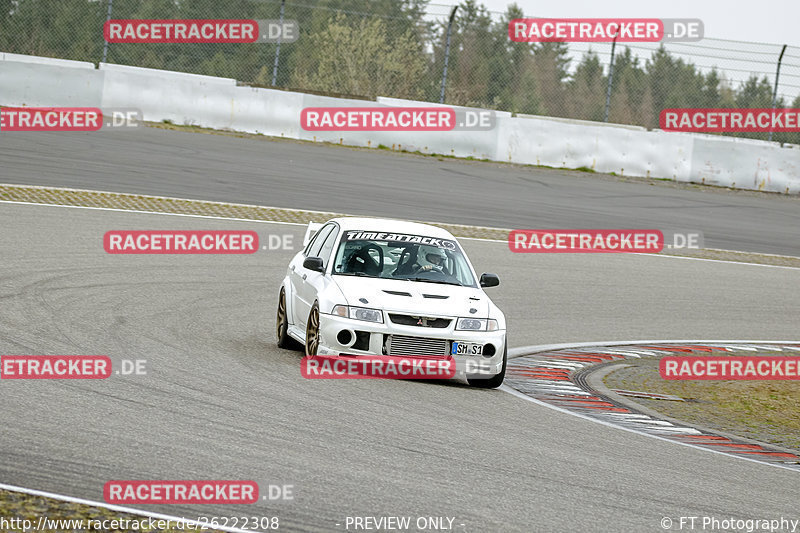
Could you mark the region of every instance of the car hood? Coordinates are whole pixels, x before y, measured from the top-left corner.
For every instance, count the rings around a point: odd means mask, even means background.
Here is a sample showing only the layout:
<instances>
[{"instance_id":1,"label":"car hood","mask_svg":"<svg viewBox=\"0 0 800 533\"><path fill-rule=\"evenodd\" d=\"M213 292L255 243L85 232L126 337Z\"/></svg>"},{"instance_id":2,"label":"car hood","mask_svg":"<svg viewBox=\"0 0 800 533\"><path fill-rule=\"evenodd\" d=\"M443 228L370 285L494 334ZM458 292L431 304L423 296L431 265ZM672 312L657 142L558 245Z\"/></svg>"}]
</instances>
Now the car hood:
<instances>
[{"instance_id":1,"label":"car hood","mask_svg":"<svg viewBox=\"0 0 800 533\"><path fill-rule=\"evenodd\" d=\"M347 299L349 305L378 308L385 310L419 316L443 316L454 317L459 316L485 318L489 316L489 299L481 289L451 285L403 280L344 276L332 276ZM362 299L368 300L365 304Z\"/></svg>"}]
</instances>

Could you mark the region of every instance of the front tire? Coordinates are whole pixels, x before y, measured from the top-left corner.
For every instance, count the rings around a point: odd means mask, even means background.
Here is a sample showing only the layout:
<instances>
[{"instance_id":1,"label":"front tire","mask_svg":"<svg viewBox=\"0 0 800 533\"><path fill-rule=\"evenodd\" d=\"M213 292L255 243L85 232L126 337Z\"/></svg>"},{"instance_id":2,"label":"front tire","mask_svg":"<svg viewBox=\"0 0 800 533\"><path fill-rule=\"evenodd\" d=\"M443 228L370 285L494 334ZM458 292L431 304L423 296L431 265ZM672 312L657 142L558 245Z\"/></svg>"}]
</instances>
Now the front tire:
<instances>
[{"instance_id":1,"label":"front tire","mask_svg":"<svg viewBox=\"0 0 800 533\"><path fill-rule=\"evenodd\" d=\"M317 355L319 344L319 340L320 336L319 331L319 307L317 302L315 302L312 307L307 321L306 332L305 354L309 357Z\"/></svg>"},{"instance_id":2,"label":"front tire","mask_svg":"<svg viewBox=\"0 0 800 533\"><path fill-rule=\"evenodd\" d=\"M280 293L276 319L276 332L277 344L279 348L288 349L297 349L300 344L288 335L288 324L285 288L282 287Z\"/></svg>"},{"instance_id":3,"label":"front tire","mask_svg":"<svg viewBox=\"0 0 800 533\"><path fill-rule=\"evenodd\" d=\"M489 389L493 389L499 387L503 383L506 370L507 360L507 340L504 338L504 348L502 366L501 370L498 374L487 379L479 379L475 378L467 380L470 386L478 388Z\"/></svg>"}]
</instances>

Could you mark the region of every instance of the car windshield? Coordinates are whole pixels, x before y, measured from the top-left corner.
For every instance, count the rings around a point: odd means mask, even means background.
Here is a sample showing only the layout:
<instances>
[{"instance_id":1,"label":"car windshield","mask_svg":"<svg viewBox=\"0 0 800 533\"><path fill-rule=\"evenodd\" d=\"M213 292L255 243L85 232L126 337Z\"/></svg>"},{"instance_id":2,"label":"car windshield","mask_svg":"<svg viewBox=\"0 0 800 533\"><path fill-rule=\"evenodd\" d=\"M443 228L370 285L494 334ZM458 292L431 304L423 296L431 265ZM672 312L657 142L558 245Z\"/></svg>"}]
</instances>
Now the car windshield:
<instances>
[{"instance_id":1,"label":"car windshield","mask_svg":"<svg viewBox=\"0 0 800 533\"><path fill-rule=\"evenodd\" d=\"M335 257L333 274L417 281L475 287L475 280L466 259L455 240L395 233L359 231L347 231L343 236Z\"/></svg>"}]
</instances>

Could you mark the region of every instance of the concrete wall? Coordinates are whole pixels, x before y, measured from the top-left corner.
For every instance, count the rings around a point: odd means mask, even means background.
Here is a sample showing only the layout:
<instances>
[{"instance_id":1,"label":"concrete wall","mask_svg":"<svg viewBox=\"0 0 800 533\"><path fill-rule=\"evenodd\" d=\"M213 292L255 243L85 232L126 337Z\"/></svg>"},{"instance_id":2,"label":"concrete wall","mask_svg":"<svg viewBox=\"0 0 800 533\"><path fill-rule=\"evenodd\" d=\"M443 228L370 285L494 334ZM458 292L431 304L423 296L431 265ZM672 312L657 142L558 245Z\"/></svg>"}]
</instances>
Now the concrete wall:
<instances>
[{"instance_id":1,"label":"concrete wall","mask_svg":"<svg viewBox=\"0 0 800 533\"><path fill-rule=\"evenodd\" d=\"M258 88L238 87L234 79L222 78L101 63L97 69L90 63L0 53L0 105L130 107L141 109L147 121L169 120L174 123L349 145L375 147L380 144L395 149L563 168L584 167L603 172L794 194L800 193L800 146L781 147L776 143L699 134L648 131L639 127L525 115L513 117L508 113L498 112L496 127L488 131L409 132L308 132L300 128L300 112L304 107L373 106L425 107L437 104L381 97L375 102L351 100Z\"/></svg>"}]
</instances>

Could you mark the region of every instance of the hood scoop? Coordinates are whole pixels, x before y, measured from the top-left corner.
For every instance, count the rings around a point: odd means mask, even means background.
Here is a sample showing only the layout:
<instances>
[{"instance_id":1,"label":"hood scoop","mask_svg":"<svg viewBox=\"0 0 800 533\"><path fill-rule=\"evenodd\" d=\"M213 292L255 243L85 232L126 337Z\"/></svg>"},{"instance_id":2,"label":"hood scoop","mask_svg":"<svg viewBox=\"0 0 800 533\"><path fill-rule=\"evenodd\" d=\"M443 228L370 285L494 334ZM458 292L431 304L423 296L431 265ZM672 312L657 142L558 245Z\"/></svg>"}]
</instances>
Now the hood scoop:
<instances>
[{"instance_id":1,"label":"hood scoop","mask_svg":"<svg viewBox=\"0 0 800 533\"><path fill-rule=\"evenodd\" d=\"M423 294L422 296L425 298L434 299L445 299L449 298L449 296L445 295Z\"/></svg>"},{"instance_id":2,"label":"hood scoop","mask_svg":"<svg viewBox=\"0 0 800 533\"><path fill-rule=\"evenodd\" d=\"M400 296L411 297L411 294L407 292L397 291L383 290L383 292L389 294L397 296Z\"/></svg>"}]
</instances>

